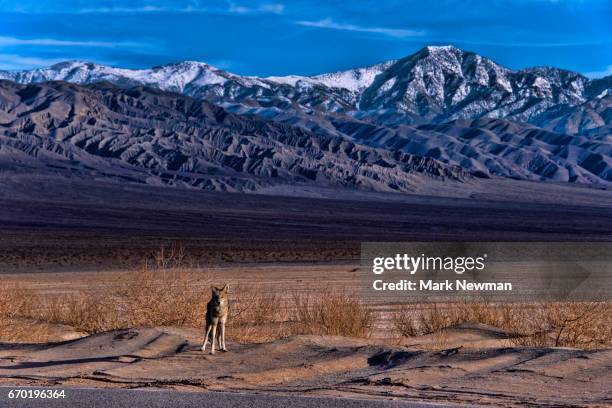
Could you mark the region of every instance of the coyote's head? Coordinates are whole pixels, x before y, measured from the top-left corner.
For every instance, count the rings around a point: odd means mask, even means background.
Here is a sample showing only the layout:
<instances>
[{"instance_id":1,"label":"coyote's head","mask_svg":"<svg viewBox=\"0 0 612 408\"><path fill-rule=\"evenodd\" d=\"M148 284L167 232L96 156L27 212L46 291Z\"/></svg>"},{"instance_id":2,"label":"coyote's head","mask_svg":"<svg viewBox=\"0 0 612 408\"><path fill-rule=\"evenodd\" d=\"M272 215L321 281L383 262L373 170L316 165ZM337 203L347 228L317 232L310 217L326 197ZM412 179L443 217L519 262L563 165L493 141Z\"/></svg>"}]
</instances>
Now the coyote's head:
<instances>
[{"instance_id":1,"label":"coyote's head","mask_svg":"<svg viewBox=\"0 0 612 408\"><path fill-rule=\"evenodd\" d=\"M222 287L218 287L214 285L211 285L212 297L211 301L214 307L217 308L227 305L228 293L229 288L229 284L226 284Z\"/></svg>"}]
</instances>

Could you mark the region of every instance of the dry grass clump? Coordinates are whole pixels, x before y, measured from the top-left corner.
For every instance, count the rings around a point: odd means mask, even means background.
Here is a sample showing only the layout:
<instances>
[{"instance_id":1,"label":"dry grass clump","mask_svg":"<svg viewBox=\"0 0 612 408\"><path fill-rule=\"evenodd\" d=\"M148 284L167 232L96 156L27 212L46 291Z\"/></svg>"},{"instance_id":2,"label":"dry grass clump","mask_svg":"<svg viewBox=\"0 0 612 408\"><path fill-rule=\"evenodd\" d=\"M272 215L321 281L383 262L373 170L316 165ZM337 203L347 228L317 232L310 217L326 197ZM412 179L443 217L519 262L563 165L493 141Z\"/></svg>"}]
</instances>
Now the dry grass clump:
<instances>
[{"instance_id":1,"label":"dry grass clump","mask_svg":"<svg viewBox=\"0 0 612 408\"><path fill-rule=\"evenodd\" d=\"M168 249L162 248L151 263L146 264L140 269L128 272L111 282L100 279L89 283L87 289L79 290L71 290L61 293L42 293L32 288L5 284L0 289L0 333L5 340L17 337L14 332L27 321L67 325L81 332L92 333L137 326L201 326L205 301L204 288L208 288L209 278L196 269L179 266L184 262L184 252L179 249Z\"/></svg>"},{"instance_id":2,"label":"dry grass clump","mask_svg":"<svg viewBox=\"0 0 612 408\"><path fill-rule=\"evenodd\" d=\"M20 321L16 319L10 319L0 316L0 341L5 342L15 342L22 341L22 339L26 339L31 342L44 341L49 337L49 333L42 327L34 322L28 321Z\"/></svg>"},{"instance_id":3,"label":"dry grass clump","mask_svg":"<svg viewBox=\"0 0 612 408\"><path fill-rule=\"evenodd\" d=\"M369 337L374 322L375 316L371 306L361 302L352 294L345 292L335 292L323 290L304 294L294 294L294 301L295 323L294 334L336 335L341 336L363 338Z\"/></svg>"},{"instance_id":4,"label":"dry grass clump","mask_svg":"<svg viewBox=\"0 0 612 408\"><path fill-rule=\"evenodd\" d=\"M4 341L44 341L44 332L34 336L33 327L42 328L47 324L57 324L69 326L78 332L93 333L132 327L165 326L203 328L205 308L210 296L210 280L207 275L193 270L177 268L163 269L156 266L144 266L139 269L122 274L115 282L93 282L90 289L50 294L40 293L33 289L14 286L0 287L0 339ZM228 338L243 342L257 342L270 341L296 334L336 335L352 337L368 337L374 320L374 315L370 306L362 303L349 293L339 293L323 290L314 290L289 296L262 286L230 286L230 316L228 320Z\"/></svg>"},{"instance_id":5,"label":"dry grass clump","mask_svg":"<svg viewBox=\"0 0 612 408\"><path fill-rule=\"evenodd\" d=\"M325 289L320 290L314 289L304 292L294 292L290 299L277 292L268 292L265 287L257 287L243 288L238 287L234 296L236 300L232 305L228 322L230 327L228 334L232 333L232 337L238 340L251 342L268 341L299 334L318 335L334 335L361 338L369 338L375 317L371 306L360 302L355 295L347 292L335 292Z\"/></svg>"},{"instance_id":6,"label":"dry grass clump","mask_svg":"<svg viewBox=\"0 0 612 408\"><path fill-rule=\"evenodd\" d=\"M94 333L116 329L149 326L168 326L202 328L212 280L210 274L189 264L184 249L163 247L152 260L139 269L110 277L96 277L86 283L83 289L66 288L66 292L45 292L32 286L6 283L0 285L0 341L40 341L60 335L54 325L65 325L77 332ZM612 346L612 302L567 302L497 303L480 301L460 303L405 305L391 314L392 327L376 327L381 338L391 338L395 332L406 338L434 333L444 343L447 328L466 322L482 323L503 329L508 335L508 343L516 346L600 348ZM269 341L296 334L333 335L360 338L370 337L375 323L381 322L372 306L361 301L355 293L315 287L291 294L280 292L275 287L230 285L230 316L228 322L228 338L243 342Z\"/></svg>"},{"instance_id":7,"label":"dry grass clump","mask_svg":"<svg viewBox=\"0 0 612 408\"><path fill-rule=\"evenodd\" d=\"M457 323L450 314L446 311L446 307L434 303L430 305L401 305L398 310L394 313L392 318L393 326L402 337L413 337L440 331Z\"/></svg>"},{"instance_id":8,"label":"dry grass clump","mask_svg":"<svg viewBox=\"0 0 612 408\"><path fill-rule=\"evenodd\" d=\"M458 324L470 322L490 325L507 331L509 343L516 346L551 347L574 347L587 349L608 347L612 346L612 304L608 302L554 302L497 304L489 302L456 303L421 305L402 305L392 318L394 328L401 336L410 337L440 332Z\"/></svg>"},{"instance_id":9,"label":"dry grass clump","mask_svg":"<svg viewBox=\"0 0 612 408\"><path fill-rule=\"evenodd\" d=\"M3 284L0 288L0 341L21 341L25 339L27 341L43 341L50 336L48 325L43 324L39 324L35 321L24 317L29 315L36 298L34 292L18 285Z\"/></svg>"},{"instance_id":10,"label":"dry grass clump","mask_svg":"<svg viewBox=\"0 0 612 408\"><path fill-rule=\"evenodd\" d=\"M30 308L35 299L35 294L29 289L17 284L5 284L0 287L0 315L2 318L7 319L21 316L29 311Z\"/></svg>"},{"instance_id":11,"label":"dry grass clump","mask_svg":"<svg viewBox=\"0 0 612 408\"><path fill-rule=\"evenodd\" d=\"M6 320L17 318L68 325L79 331L94 333L116 329L139 326L187 326L201 324L204 299L202 286L208 284L207 279L200 274L181 269L160 269L145 267L141 269L123 274L116 282L94 285L89 289L63 293L45 294L38 293L33 289L4 287L0 289L0 316Z\"/></svg>"},{"instance_id":12,"label":"dry grass clump","mask_svg":"<svg viewBox=\"0 0 612 408\"><path fill-rule=\"evenodd\" d=\"M510 304L496 304L485 302L465 302L463 303L450 303L440 304L436 303L419 305L401 305L399 311L393 315L393 325L400 335L407 337L435 333L452 326L468 322L481 323L502 328L507 327L513 320L518 318L516 308Z\"/></svg>"},{"instance_id":13,"label":"dry grass clump","mask_svg":"<svg viewBox=\"0 0 612 408\"><path fill-rule=\"evenodd\" d=\"M116 316L124 315L120 324L124 327L153 326L179 326L196 327L202 324L203 315L202 311L205 309L207 290L211 281L206 276L188 269L176 268L168 269L148 268L144 267L137 271L125 275L122 280L111 289L117 310L110 312Z\"/></svg>"},{"instance_id":14,"label":"dry grass clump","mask_svg":"<svg viewBox=\"0 0 612 408\"><path fill-rule=\"evenodd\" d=\"M228 336L234 340L246 342L262 342L275 340L290 335L290 316L287 301L277 292L268 290L261 286L238 287L234 289L230 288L230 316L228 320Z\"/></svg>"},{"instance_id":15,"label":"dry grass clump","mask_svg":"<svg viewBox=\"0 0 612 408\"><path fill-rule=\"evenodd\" d=\"M553 302L523 307L521 320L513 321L509 328L518 334L510 340L514 345L525 346L573 347L587 349L603 348L612 346L612 302Z\"/></svg>"}]
</instances>

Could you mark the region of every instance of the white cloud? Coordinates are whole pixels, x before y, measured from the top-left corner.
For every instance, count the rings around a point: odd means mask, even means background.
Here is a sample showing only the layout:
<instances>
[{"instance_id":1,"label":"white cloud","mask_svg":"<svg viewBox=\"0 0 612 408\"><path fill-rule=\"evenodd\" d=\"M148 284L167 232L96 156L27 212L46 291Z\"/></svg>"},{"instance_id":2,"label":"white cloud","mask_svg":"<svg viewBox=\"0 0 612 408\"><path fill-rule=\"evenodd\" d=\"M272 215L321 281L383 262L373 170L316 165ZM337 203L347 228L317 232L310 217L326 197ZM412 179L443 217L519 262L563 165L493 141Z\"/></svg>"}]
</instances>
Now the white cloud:
<instances>
[{"instance_id":1,"label":"white cloud","mask_svg":"<svg viewBox=\"0 0 612 408\"><path fill-rule=\"evenodd\" d=\"M596 71L584 73L586 74L584 75L590 78L601 78L612 75L612 65L608 65L606 68L601 71Z\"/></svg>"},{"instance_id":2,"label":"white cloud","mask_svg":"<svg viewBox=\"0 0 612 408\"><path fill-rule=\"evenodd\" d=\"M94 14L101 13L99 14L112 13L137 13L158 12L166 10L160 7L152 6L144 6L142 7L108 7L92 8L88 8L80 9L76 10L77 13L86 14Z\"/></svg>"},{"instance_id":3,"label":"white cloud","mask_svg":"<svg viewBox=\"0 0 612 408\"><path fill-rule=\"evenodd\" d=\"M0 46L18 46L23 45L46 46L73 47L99 47L106 48L129 47L142 47L143 44L132 42L120 42L98 41L63 40L48 38L25 39L13 37L0 36Z\"/></svg>"},{"instance_id":4,"label":"white cloud","mask_svg":"<svg viewBox=\"0 0 612 408\"><path fill-rule=\"evenodd\" d=\"M334 22L332 19L329 18L317 21L297 21L296 24L309 27L347 31L369 33L375 33L398 38L413 37L417 37L425 35L424 31L405 29L381 27L372 27L360 26L352 24L340 23Z\"/></svg>"},{"instance_id":5,"label":"white cloud","mask_svg":"<svg viewBox=\"0 0 612 408\"><path fill-rule=\"evenodd\" d=\"M277 3L273 4L263 4L259 6L259 10L262 12L276 14L281 14L284 12L285 8L286 7L282 4Z\"/></svg>"},{"instance_id":6,"label":"white cloud","mask_svg":"<svg viewBox=\"0 0 612 408\"><path fill-rule=\"evenodd\" d=\"M238 5L233 4L229 6L228 10L230 13L241 14L247 14L252 12L252 10L250 8L242 6L238 6Z\"/></svg>"},{"instance_id":7,"label":"white cloud","mask_svg":"<svg viewBox=\"0 0 612 408\"><path fill-rule=\"evenodd\" d=\"M206 7L202 7L197 3L183 7L160 7L156 6L128 7L102 7L77 9L74 13L81 14L129 14L152 13L161 13L165 12L174 13L219 13L242 14L283 14L286 5L279 3L262 3L251 6L247 6L229 1L225 7L221 5Z\"/></svg>"},{"instance_id":8,"label":"white cloud","mask_svg":"<svg viewBox=\"0 0 612 408\"><path fill-rule=\"evenodd\" d=\"M278 3L264 3L253 7L249 7L230 2L228 12L235 14L282 14L285 9L285 5Z\"/></svg>"}]
</instances>

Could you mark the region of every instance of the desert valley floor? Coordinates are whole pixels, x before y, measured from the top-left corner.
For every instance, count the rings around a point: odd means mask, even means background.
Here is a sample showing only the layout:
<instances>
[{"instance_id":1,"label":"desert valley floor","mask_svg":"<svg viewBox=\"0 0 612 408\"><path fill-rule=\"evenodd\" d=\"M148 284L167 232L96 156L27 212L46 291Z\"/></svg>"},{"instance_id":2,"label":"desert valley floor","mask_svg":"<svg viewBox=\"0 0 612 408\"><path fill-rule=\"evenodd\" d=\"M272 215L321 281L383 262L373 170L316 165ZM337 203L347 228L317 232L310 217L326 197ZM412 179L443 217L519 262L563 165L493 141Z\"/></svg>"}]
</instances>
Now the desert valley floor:
<instances>
[{"instance_id":1,"label":"desert valley floor","mask_svg":"<svg viewBox=\"0 0 612 408\"><path fill-rule=\"evenodd\" d=\"M225 264L252 262L330 262L359 260L360 242L367 241L612 241L612 191L585 187L524 182L502 181L458 184L453 189L424 191L419 195L346 192L306 191L307 197L222 193L127 184L86 182L51 177L7 176L0 179L0 273L19 271L24 272L101 270L138 266L165 244L185 246L194 263ZM455 196L446 199L441 194Z\"/></svg>"},{"instance_id":2,"label":"desert valley floor","mask_svg":"<svg viewBox=\"0 0 612 408\"><path fill-rule=\"evenodd\" d=\"M612 196L610 191L575 187L507 182L499 189L470 185L444 199L433 194L420 196L349 193L331 200L324 191L311 191L309 197L216 193L112 183L85 184L64 179L7 177L0 180L0 270L3 284L32 288L45 295L92 289L94 283L119 281L123 272L140 266L163 246L181 245L189 263L201 271L203 297L211 280L291 294L322 282L331 288L357 289L360 242L365 241L447 240L480 241L612 241ZM46 323L47 343L0 343L0 383L37 386L154 387L193 391L230 391L389 399L503 406L603 406L611 404L609 385L612 381L612 352L608 349L587 350L543 347L518 347L509 340L513 334L489 325L465 323L447 330L442 340L436 333L401 339L386 339L376 334L365 340L334 336L292 335L279 340L248 343L232 340L229 352L210 356L200 352L201 328L135 327L90 335L66 325Z\"/></svg>"}]
</instances>

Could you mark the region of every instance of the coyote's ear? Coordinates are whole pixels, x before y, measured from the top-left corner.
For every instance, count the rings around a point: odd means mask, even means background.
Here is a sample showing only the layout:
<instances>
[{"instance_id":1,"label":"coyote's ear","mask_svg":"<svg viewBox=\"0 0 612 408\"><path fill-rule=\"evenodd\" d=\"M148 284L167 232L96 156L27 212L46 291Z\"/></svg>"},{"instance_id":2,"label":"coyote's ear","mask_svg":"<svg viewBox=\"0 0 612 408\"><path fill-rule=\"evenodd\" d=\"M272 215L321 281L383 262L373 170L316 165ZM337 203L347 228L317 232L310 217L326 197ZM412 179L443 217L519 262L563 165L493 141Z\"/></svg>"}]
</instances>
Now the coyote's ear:
<instances>
[{"instance_id":1,"label":"coyote's ear","mask_svg":"<svg viewBox=\"0 0 612 408\"><path fill-rule=\"evenodd\" d=\"M221 291L226 292L228 292L229 288L229 284L225 284L221 290Z\"/></svg>"},{"instance_id":2,"label":"coyote's ear","mask_svg":"<svg viewBox=\"0 0 612 408\"><path fill-rule=\"evenodd\" d=\"M211 290L214 294L215 293L218 291L218 288L214 287L216 286L211 284Z\"/></svg>"}]
</instances>

